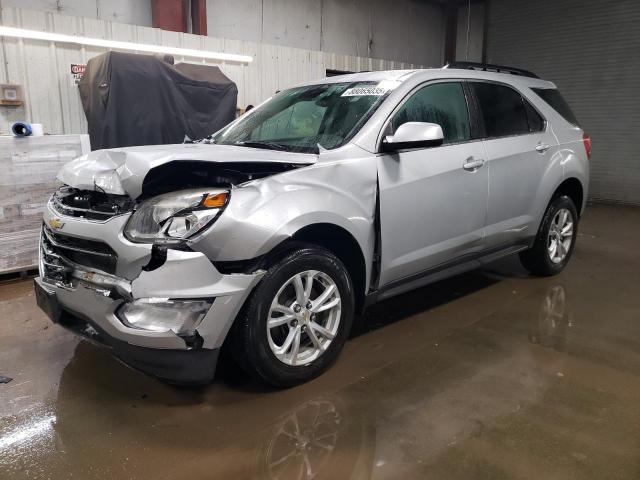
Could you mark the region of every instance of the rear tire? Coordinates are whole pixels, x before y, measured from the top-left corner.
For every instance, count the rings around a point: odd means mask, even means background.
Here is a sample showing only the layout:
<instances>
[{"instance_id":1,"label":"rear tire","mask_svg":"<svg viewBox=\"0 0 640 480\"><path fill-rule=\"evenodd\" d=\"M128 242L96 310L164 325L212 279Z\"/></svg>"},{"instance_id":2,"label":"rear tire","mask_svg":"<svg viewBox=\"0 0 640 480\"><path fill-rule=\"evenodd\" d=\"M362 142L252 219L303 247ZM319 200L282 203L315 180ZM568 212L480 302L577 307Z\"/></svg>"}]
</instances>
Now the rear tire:
<instances>
[{"instance_id":1,"label":"rear tire","mask_svg":"<svg viewBox=\"0 0 640 480\"><path fill-rule=\"evenodd\" d=\"M238 317L231 332L232 354L240 366L255 378L277 387L289 387L309 381L324 372L337 358L349 334L354 315L354 294L350 277L342 262L328 250L310 245L304 245L291 251L269 268L250 296Z\"/></svg>"},{"instance_id":2,"label":"rear tire","mask_svg":"<svg viewBox=\"0 0 640 480\"><path fill-rule=\"evenodd\" d=\"M520 253L520 259L524 267L534 274L541 276L551 276L560 273L565 267L572 255L578 230L578 215L575 205L570 197L564 195L553 198L546 210L532 248Z\"/></svg>"}]
</instances>

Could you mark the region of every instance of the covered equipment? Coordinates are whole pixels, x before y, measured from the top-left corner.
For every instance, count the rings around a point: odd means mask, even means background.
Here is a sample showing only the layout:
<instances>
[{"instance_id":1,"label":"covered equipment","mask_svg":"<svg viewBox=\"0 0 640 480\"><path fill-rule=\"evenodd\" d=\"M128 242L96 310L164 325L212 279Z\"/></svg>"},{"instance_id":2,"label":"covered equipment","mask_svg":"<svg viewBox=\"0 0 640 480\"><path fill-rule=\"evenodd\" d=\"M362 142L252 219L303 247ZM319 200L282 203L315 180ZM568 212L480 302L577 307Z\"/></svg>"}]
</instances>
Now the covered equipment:
<instances>
[{"instance_id":1,"label":"covered equipment","mask_svg":"<svg viewBox=\"0 0 640 480\"><path fill-rule=\"evenodd\" d=\"M182 143L186 137L193 140L202 138L214 132L234 120L237 100L237 86L215 66L184 64L172 65L155 56L108 52L89 60L84 76L79 84L80 95L88 123L92 150L117 147L144 145Z\"/></svg>"}]
</instances>

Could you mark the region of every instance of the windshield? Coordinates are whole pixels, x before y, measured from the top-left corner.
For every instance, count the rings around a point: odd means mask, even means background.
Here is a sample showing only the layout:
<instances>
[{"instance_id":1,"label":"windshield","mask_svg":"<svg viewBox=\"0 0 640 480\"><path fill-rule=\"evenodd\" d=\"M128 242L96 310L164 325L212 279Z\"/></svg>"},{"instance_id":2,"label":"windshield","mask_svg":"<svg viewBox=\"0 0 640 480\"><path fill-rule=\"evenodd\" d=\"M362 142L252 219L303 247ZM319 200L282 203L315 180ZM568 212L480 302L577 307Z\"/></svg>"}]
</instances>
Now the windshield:
<instances>
[{"instance_id":1,"label":"windshield","mask_svg":"<svg viewBox=\"0 0 640 480\"><path fill-rule=\"evenodd\" d=\"M365 82L349 82L316 85L294 88L282 92L214 135L212 141L218 144L226 144L298 152L318 153L318 144L326 149L338 148L353 137L389 93L391 87L389 83Z\"/></svg>"}]
</instances>

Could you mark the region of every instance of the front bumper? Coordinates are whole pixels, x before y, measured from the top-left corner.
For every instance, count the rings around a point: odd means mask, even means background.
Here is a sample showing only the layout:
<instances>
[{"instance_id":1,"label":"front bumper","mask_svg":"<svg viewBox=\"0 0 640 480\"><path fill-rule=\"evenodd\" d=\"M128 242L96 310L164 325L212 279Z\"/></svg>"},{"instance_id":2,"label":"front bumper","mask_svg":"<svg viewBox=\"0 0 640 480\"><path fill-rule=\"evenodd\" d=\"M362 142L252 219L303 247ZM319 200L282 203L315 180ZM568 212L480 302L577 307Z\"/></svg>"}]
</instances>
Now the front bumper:
<instances>
[{"instance_id":1,"label":"front bumper","mask_svg":"<svg viewBox=\"0 0 640 480\"><path fill-rule=\"evenodd\" d=\"M209 381L213 378L219 350L238 312L255 284L263 274L241 275L221 275L203 254L192 252L169 252L165 264L156 270L149 272L143 271L138 278L130 282L120 278L115 280L95 272L85 271L79 267L74 273L74 277L100 280L100 284L77 278L72 286L56 284L43 277L36 278L36 294L39 306L58 324L102 345L110 347L115 355L139 370L171 381L189 383L201 383ZM213 303L196 329L194 335L182 336L172 331L151 331L128 327L118 317L116 312L122 303L141 298L159 298L213 298ZM123 293L128 289L130 294Z\"/></svg>"},{"instance_id":2,"label":"front bumper","mask_svg":"<svg viewBox=\"0 0 640 480\"><path fill-rule=\"evenodd\" d=\"M99 323L77 312L72 311L58 300L56 291L39 278L34 280L37 302L41 309L45 311L54 322L96 344L107 348L117 357L135 369L170 382L186 384L205 384L211 381L215 374L218 356L220 349L197 348L185 349L172 349L145 347L134 345L108 333L102 328Z\"/></svg>"},{"instance_id":3,"label":"front bumper","mask_svg":"<svg viewBox=\"0 0 640 480\"><path fill-rule=\"evenodd\" d=\"M105 225L65 219L64 228L55 232L57 237L51 239L51 231L44 226L41 242L40 277L36 279L36 291L39 305L55 322L111 349L115 355L139 370L176 382L201 383L213 378L218 352L235 318L250 292L263 275L261 271L250 274L221 274L203 253L168 249L161 264L151 267L151 253L136 256L141 264L136 271L124 264L132 258L128 253L134 246L125 244L121 250L119 243L126 241L109 230L110 236L100 238L94 235L94 229L106 230ZM125 325L117 315L118 308L124 303L141 299L206 299L213 302L195 330L187 335L168 331L143 330ZM117 255L117 265L112 273L81 265L69 259L74 249L86 248L85 244L58 242L65 235L71 239L104 240ZM55 262L54 268L64 267L64 281L53 275L51 262ZM119 272L127 272L128 277L121 276ZM81 260L87 257L72 257Z\"/></svg>"}]
</instances>

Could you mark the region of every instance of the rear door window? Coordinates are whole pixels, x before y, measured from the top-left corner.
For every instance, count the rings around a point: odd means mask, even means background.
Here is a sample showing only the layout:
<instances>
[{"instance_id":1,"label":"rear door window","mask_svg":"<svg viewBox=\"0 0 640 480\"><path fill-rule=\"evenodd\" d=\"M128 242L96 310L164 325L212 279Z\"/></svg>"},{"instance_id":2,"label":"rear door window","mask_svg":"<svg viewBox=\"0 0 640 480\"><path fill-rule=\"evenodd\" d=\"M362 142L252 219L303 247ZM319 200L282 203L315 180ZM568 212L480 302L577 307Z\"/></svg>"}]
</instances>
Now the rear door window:
<instances>
[{"instance_id":1,"label":"rear door window","mask_svg":"<svg viewBox=\"0 0 640 480\"><path fill-rule=\"evenodd\" d=\"M445 82L428 85L420 89L407 100L393 117L391 123L394 133L402 123L413 122L425 122L439 124L443 130L444 144L468 141L470 137L469 115L465 96L461 83L457 82Z\"/></svg>"},{"instance_id":2,"label":"rear door window","mask_svg":"<svg viewBox=\"0 0 640 480\"><path fill-rule=\"evenodd\" d=\"M500 84L477 82L470 82L478 100L484 125L486 137L501 137L525 134L530 132L526 109L521 94L511 88Z\"/></svg>"},{"instance_id":3,"label":"rear door window","mask_svg":"<svg viewBox=\"0 0 640 480\"><path fill-rule=\"evenodd\" d=\"M540 88L532 88L532 91L538 95L568 122L579 127L578 121L568 104L557 89L553 88L548 88L544 89Z\"/></svg>"}]
</instances>

